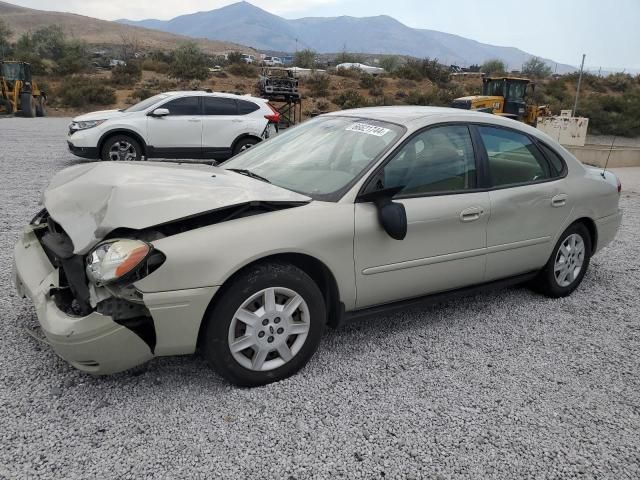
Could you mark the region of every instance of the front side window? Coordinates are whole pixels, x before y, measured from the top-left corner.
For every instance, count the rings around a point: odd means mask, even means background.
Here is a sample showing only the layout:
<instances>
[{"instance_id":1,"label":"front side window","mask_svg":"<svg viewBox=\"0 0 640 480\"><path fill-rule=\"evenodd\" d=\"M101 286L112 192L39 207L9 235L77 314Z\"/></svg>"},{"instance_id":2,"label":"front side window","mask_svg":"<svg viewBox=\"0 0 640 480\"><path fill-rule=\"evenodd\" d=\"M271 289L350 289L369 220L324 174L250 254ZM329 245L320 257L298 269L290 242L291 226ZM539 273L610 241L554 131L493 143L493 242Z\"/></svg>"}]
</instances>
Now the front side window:
<instances>
[{"instance_id":1,"label":"front side window","mask_svg":"<svg viewBox=\"0 0 640 480\"><path fill-rule=\"evenodd\" d=\"M176 99L168 102L161 106L161 107L169 110L171 116L185 116L200 115L200 104L199 97L195 96L189 96Z\"/></svg>"},{"instance_id":2,"label":"front side window","mask_svg":"<svg viewBox=\"0 0 640 480\"><path fill-rule=\"evenodd\" d=\"M402 196L422 195L446 192L462 191L476 188L476 167L474 151L468 127L464 125L449 125L429 129L414 136L394 157L384 168L382 177L375 178L376 188L404 187L397 195Z\"/></svg>"},{"instance_id":3,"label":"front side window","mask_svg":"<svg viewBox=\"0 0 640 480\"><path fill-rule=\"evenodd\" d=\"M488 155L489 173L492 187L498 187L538 182L551 178L550 168L544 157L540 151L528 136L514 131L500 128L480 126L478 128Z\"/></svg>"},{"instance_id":4,"label":"front side window","mask_svg":"<svg viewBox=\"0 0 640 480\"><path fill-rule=\"evenodd\" d=\"M232 98L212 97L204 97L204 115L237 115L237 109L236 100Z\"/></svg>"},{"instance_id":5,"label":"front side window","mask_svg":"<svg viewBox=\"0 0 640 480\"><path fill-rule=\"evenodd\" d=\"M275 185L305 194L316 199L332 200L358 177L385 151L400 138L405 129L397 125L376 120L334 116L327 116L309 120L265 142L260 143L225 163L223 168L248 170L263 177Z\"/></svg>"}]
</instances>

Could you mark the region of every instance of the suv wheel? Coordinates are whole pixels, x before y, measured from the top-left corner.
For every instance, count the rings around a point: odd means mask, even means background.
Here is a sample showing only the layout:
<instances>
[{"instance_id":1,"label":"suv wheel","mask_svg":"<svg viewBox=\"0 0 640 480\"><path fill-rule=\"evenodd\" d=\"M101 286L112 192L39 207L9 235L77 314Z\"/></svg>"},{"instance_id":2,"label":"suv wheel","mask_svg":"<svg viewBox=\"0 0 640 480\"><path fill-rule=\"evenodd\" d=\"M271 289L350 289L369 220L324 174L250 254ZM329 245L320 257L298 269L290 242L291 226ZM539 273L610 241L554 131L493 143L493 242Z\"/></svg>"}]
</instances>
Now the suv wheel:
<instances>
[{"instance_id":1,"label":"suv wheel","mask_svg":"<svg viewBox=\"0 0 640 480\"><path fill-rule=\"evenodd\" d=\"M300 370L311 358L318 346L326 323L326 312L323 296L315 282L303 271L292 265L280 263L271 263L254 267L239 277L226 288L222 296L208 315L204 339L204 354L214 370L229 381L240 386L259 386L286 378Z\"/></svg>"},{"instance_id":2,"label":"suv wheel","mask_svg":"<svg viewBox=\"0 0 640 480\"><path fill-rule=\"evenodd\" d=\"M126 135L116 135L107 139L102 148L101 155L102 161L137 161L142 159L142 149L139 143L131 137Z\"/></svg>"},{"instance_id":3,"label":"suv wheel","mask_svg":"<svg viewBox=\"0 0 640 480\"><path fill-rule=\"evenodd\" d=\"M250 148L260 142L259 141L259 140L255 138L246 138L239 141L234 148L233 153L234 156Z\"/></svg>"}]
</instances>

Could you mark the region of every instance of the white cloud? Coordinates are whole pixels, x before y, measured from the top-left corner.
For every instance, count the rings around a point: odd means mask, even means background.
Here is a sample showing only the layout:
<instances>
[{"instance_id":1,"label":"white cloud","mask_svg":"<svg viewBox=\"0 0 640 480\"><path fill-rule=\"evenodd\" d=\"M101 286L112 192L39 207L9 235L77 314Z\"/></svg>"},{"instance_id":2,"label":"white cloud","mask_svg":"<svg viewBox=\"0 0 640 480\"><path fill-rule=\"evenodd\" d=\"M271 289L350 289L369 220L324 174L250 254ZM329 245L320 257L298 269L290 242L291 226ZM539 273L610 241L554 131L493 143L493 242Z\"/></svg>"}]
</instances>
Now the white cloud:
<instances>
[{"instance_id":1,"label":"white cloud","mask_svg":"<svg viewBox=\"0 0 640 480\"><path fill-rule=\"evenodd\" d=\"M110 20L125 18L136 20L151 18L167 20L180 15L216 9L236 2L232 0L182 0L178 3L174 0L143 0L135 2L130 0L68 0L61 2L54 0L8 0L15 4L30 8L46 10L71 12L88 16ZM253 0L251 3L274 14L284 14L288 12L304 10L305 8L329 4L335 4L339 0Z\"/></svg>"}]
</instances>

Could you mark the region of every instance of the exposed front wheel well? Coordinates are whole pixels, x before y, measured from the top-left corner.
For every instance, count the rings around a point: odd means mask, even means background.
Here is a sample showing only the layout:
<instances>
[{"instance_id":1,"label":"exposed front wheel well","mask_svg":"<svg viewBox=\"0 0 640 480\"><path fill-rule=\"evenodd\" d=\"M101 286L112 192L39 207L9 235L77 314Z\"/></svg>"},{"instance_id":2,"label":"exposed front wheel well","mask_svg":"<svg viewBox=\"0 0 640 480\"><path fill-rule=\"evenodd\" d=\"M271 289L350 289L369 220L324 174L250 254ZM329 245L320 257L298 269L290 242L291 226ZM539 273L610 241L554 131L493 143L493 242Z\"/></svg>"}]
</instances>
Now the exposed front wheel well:
<instances>
[{"instance_id":1,"label":"exposed front wheel well","mask_svg":"<svg viewBox=\"0 0 640 480\"><path fill-rule=\"evenodd\" d=\"M337 327L343 316L343 309L340 300L339 292L336 280L332 273L324 263L314 257L305 254L293 253L282 253L261 258L243 267L226 280L222 286L216 293L211 301L203 318L204 320L217 302L224 294L228 286L232 284L235 279L240 276L246 271L253 268L258 264L262 264L274 262L281 263L288 263L299 268L309 275L318 286L322 293L325 302L327 314L327 324L332 327ZM200 346L204 328L204 321L202 321L198 336L198 346Z\"/></svg>"},{"instance_id":2,"label":"exposed front wheel well","mask_svg":"<svg viewBox=\"0 0 640 480\"><path fill-rule=\"evenodd\" d=\"M106 142L111 138L118 135L124 135L129 136L136 140L142 148L142 154L146 156L147 152L147 148L146 143L142 137L138 134L130 130L122 129L107 132L100 140L98 146L98 152L102 152L103 147Z\"/></svg>"}]
</instances>

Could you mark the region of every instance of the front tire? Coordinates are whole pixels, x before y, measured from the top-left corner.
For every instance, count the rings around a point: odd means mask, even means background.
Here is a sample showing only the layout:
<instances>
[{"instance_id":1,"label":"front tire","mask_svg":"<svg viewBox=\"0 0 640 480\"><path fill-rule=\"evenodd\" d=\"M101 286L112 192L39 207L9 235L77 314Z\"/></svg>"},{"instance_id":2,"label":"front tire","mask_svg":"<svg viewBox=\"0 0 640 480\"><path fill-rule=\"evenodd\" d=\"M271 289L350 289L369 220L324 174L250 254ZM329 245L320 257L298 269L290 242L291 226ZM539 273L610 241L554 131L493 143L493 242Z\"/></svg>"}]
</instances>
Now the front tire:
<instances>
[{"instance_id":1,"label":"front tire","mask_svg":"<svg viewBox=\"0 0 640 480\"><path fill-rule=\"evenodd\" d=\"M583 223L573 224L563 232L558 241L549 260L543 269L533 282L534 289L552 298L556 298L568 296L580 285L589 266L592 249L592 242L590 233Z\"/></svg>"},{"instance_id":2,"label":"front tire","mask_svg":"<svg viewBox=\"0 0 640 480\"><path fill-rule=\"evenodd\" d=\"M101 159L104 161L138 161L142 159L142 147L135 139L127 135L116 135L109 138L104 142L101 152Z\"/></svg>"},{"instance_id":3,"label":"front tire","mask_svg":"<svg viewBox=\"0 0 640 480\"><path fill-rule=\"evenodd\" d=\"M32 118L36 116L36 103L34 98L31 93L22 93L20 96L21 107L21 111L23 116L28 118Z\"/></svg>"},{"instance_id":4,"label":"front tire","mask_svg":"<svg viewBox=\"0 0 640 480\"><path fill-rule=\"evenodd\" d=\"M38 97L36 108L36 116L39 117L46 117L47 113L46 112L46 99L42 95Z\"/></svg>"},{"instance_id":5,"label":"front tire","mask_svg":"<svg viewBox=\"0 0 640 480\"><path fill-rule=\"evenodd\" d=\"M207 316L203 341L204 354L212 368L228 381L238 386L253 387L281 380L292 375L304 367L318 347L326 322L326 309L322 293L314 281L304 272L293 265L282 263L270 263L253 267L237 278L222 292L222 296Z\"/></svg>"}]
</instances>

